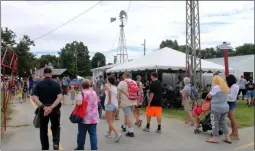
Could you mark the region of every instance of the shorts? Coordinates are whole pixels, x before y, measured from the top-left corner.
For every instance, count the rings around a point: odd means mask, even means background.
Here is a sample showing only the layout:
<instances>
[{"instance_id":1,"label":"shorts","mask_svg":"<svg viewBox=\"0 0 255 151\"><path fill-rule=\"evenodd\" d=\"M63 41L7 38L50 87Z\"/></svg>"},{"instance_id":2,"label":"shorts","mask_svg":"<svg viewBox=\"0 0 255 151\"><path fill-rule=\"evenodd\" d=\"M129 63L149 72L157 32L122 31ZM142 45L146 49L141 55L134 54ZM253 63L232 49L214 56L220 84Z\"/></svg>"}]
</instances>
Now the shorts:
<instances>
[{"instance_id":1,"label":"shorts","mask_svg":"<svg viewBox=\"0 0 255 151\"><path fill-rule=\"evenodd\" d=\"M187 112L192 111L192 103L191 105L192 101L190 100L186 101L188 100L184 101L184 110Z\"/></svg>"},{"instance_id":2,"label":"shorts","mask_svg":"<svg viewBox=\"0 0 255 151\"><path fill-rule=\"evenodd\" d=\"M229 108L229 110L234 110L236 107L236 102L228 102Z\"/></svg>"},{"instance_id":3,"label":"shorts","mask_svg":"<svg viewBox=\"0 0 255 151\"><path fill-rule=\"evenodd\" d=\"M129 106L125 107L122 107L122 109L124 113L124 115L131 115L133 110L134 106Z\"/></svg>"},{"instance_id":4,"label":"shorts","mask_svg":"<svg viewBox=\"0 0 255 151\"><path fill-rule=\"evenodd\" d=\"M247 96L249 99L253 99L254 98L254 94L253 90L248 90L247 92Z\"/></svg>"},{"instance_id":5,"label":"shorts","mask_svg":"<svg viewBox=\"0 0 255 151\"><path fill-rule=\"evenodd\" d=\"M153 117L161 117L162 113L162 107L154 106L150 106L152 107L146 107L146 116Z\"/></svg>"},{"instance_id":6,"label":"shorts","mask_svg":"<svg viewBox=\"0 0 255 151\"><path fill-rule=\"evenodd\" d=\"M118 108L112 104L108 104L106 105L105 106L105 111L111 111L116 112Z\"/></svg>"}]
</instances>

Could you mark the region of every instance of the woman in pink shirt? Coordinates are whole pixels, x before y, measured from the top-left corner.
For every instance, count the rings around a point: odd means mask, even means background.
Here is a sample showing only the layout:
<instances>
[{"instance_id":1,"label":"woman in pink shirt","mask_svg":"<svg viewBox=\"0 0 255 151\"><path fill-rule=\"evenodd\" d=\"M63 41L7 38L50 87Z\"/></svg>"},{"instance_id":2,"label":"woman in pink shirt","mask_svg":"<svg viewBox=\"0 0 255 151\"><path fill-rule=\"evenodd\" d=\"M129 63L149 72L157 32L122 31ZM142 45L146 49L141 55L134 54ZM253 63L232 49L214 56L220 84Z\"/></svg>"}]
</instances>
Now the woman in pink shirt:
<instances>
[{"instance_id":1,"label":"woman in pink shirt","mask_svg":"<svg viewBox=\"0 0 255 151\"><path fill-rule=\"evenodd\" d=\"M88 80L84 80L82 83L82 88L83 88L82 92L80 92L76 99L76 105L80 106L81 104L82 106L82 101L88 101L88 104L86 112L82 123L78 123L78 128L77 143L77 147L74 149L77 150L84 150L85 141L86 137L86 133L88 132L90 137L91 150L96 150L98 149L97 142L97 124L99 121L98 106L99 100L97 95L95 91L90 89L90 81ZM83 96L82 94L83 92Z\"/></svg>"}]
</instances>

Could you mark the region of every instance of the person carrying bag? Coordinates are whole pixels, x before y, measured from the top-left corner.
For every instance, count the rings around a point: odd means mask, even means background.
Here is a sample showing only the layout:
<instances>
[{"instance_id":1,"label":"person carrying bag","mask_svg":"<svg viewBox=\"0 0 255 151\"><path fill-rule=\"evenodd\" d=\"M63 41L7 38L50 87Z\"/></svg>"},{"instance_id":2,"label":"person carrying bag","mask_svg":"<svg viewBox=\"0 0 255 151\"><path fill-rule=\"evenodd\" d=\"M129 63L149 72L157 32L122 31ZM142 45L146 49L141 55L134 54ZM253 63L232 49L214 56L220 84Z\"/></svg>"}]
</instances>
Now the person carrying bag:
<instances>
[{"instance_id":1,"label":"person carrying bag","mask_svg":"<svg viewBox=\"0 0 255 151\"><path fill-rule=\"evenodd\" d=\"M83 121L83 117L85 116L88 104L88 101L86 100L84 100L84 95L82 91L81 90L82 100L82 104L81 106L77 106L76 104L76 106L72 112L69 118L72 123L81 123Z\"/></svg>"},{"instance_id":2,"label":"person carrying bag","mask_svg":"<svg viewBox=\"0 0 255 151\"><path fill-rule=\"evenodd\" d=\"M90 138L91 150L96 150L98 149L97 142L97 124L99 121L98 107L99 99L95 91L91 89L90 88L90 82L89 80L85 80L81 83L83 90L77 95L76 102L76 106L72 113L70 117L70 121L73 123L77 123L78 127L77 144L77 148L76 146L75 150L84 150L84 147L86 138L86 134L88 131Z\"/></svg>"}]
</instances>

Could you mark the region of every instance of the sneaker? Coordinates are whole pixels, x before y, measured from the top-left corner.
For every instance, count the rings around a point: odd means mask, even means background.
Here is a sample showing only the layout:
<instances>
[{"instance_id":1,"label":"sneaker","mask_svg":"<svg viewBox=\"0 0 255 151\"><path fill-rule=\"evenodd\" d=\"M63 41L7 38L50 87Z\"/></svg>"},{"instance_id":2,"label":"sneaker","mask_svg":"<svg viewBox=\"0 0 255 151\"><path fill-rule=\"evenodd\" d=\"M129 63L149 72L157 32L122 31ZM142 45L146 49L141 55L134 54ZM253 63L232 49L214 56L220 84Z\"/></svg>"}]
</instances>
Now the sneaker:
<instances>
[{"instance_id":1,"label":"sneaker","mask_svg":"<svg viewBox=\"0 0 255 151\"><path fill-rule=\"evenodd\" d=\"M115 142L119 142L119 141L122 136L123 135L119 133L116 137L115 140Z\"/></svg>"},{"instance_id":2,"label":"sneaker","mask_svg":"<svg viewBox=\"0 0 255 151\"><path fill-rule=\"evenodd\" d=\"M121 128L123 132L126 132L126 127L123 126L125 125L121 125Z\"/></svg>"},{"instance_id":3,"label":"sneaker","mask_svg":"<svg viewBox=\"0 0 255 151\"><path fill-rule=\"evenodd\" d=\"M148 128L144 128L143 131L148 132L150 132L150 129Z\"/></svg>"},{"instance_id":4,"label":"sneaker","mask_svg":"<svg viewBox=\"0 0 255 151\"><path fill-rule=\"evenodd\" d=\"M161 130L156 130L155 132L159 134L162 134Z\"/></svg>"},{"instance_id":5,"label":"sneaker","mask_svg":"<svg viewBox=\"0 0 255 151\"><path fill-rule=\"evenodd\" d=\"M134 137L134 133L132 132L127 132L126 135L128 137Z\"/></svg>"},{"instance_id":6,"label":"sneaker","mask_svg":"<svg viewBox=\"0 0 255 151\"><path fill-rule=\"evenodd\" d=\"M103 135L107 138L112 138L112 135L108 135L110 134L107 132Z\"/></svg>"},{"instance_id":7,"label":"sneaker","mask_svg":"<svg viewBox=\"0 0 255 151\"><path fill-rule=\"evenodd\" d=\"M59 150L59 146L55 144L53 146L53 150Z\"/></svg>"}]
</instances>

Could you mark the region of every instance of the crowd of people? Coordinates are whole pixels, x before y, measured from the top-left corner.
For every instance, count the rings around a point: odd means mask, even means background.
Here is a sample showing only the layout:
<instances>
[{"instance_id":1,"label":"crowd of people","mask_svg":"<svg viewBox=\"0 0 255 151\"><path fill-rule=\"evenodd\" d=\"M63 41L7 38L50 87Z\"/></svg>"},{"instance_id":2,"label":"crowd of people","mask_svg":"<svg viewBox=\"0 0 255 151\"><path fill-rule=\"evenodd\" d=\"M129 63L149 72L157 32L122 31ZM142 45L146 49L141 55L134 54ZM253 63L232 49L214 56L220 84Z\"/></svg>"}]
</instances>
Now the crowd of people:
<instances>
[{"instance_id":1,"label":"crowd of people","mask_svg":"<svg viewBox=\"0 0 255 151\"><path fill-rule=\"evenodd\" d=\"M141 76L137 76L135 81L131 79L131 74L127 72L120 78L110 74L104 79L102 75L93 81L90 79L86 79L81 82L80 91L77 96L73 86L71 89L71 99L73 105L81 106L85 101L87 105L82 122L78 123L77 146L74 150L84 150L86 135L87 131L90 139L91 150L98 150L97 125L99 121L98 105L103 102L105 113L106 121L109 127L107 132L104 134L106 138L114 138L114 142L119 142L124 131L126 137L135 137L134 125L141 127L143 122L140 116L140 110L143 104L147 107L145 112L146 118L145 126L143 131L150 132L150 122L152 117L157 118L157 124L156 133L161 134L162 132L161 126L162 114L162 84L158 79L158 75L155 71L151 75L151 82L147 81L144 86ZM242 78L238 81L234 75L228 75L225 80L215 72L212 84L208 90L208 94L201 100L192 100L193 87L190 80L187 76L179 82L183 85L181 92L182 96L182 104L187 115L186 124L195 125L199 127L201 116L203 112L204 118L209 115L212 129L212 137L207 140L208 143L218 143L217 138L220 130L224 135L224 142L231 144L231 140L239 139L237 123L235 119L234 112L240 91L244 92L240 84L242 84ZM64 98L68 91L69 81L65 78L61 80L51 78L51 68L44 68L44 78L32 85L33 90L32 95L32 99L38 106L38 112L40 115L40 138L43 151L49 149L49 142L47 134L48 122L51 121L51 128L53 136L53 149L59 150L60 132L60 111L61 105L66 103ZM255 91L254 90L254 84L251 86L252 80L248 83L244 83L247 87L248 105L251 105ZM121 128L121 133L113 122L119 119L119 113L121 109L124 114L123 121ZM230 133L227 126L226 117L230 118L232 132ZM27 90L31 92L30 88L31 84L29 79L26 83L28 84ZM135 120L133 124L132 116Z\"/></svg>"}]
</instances>

